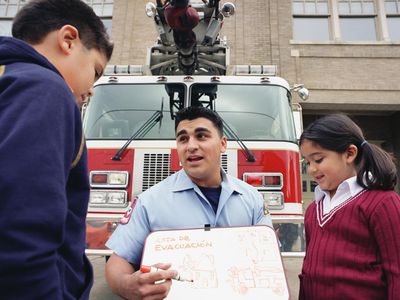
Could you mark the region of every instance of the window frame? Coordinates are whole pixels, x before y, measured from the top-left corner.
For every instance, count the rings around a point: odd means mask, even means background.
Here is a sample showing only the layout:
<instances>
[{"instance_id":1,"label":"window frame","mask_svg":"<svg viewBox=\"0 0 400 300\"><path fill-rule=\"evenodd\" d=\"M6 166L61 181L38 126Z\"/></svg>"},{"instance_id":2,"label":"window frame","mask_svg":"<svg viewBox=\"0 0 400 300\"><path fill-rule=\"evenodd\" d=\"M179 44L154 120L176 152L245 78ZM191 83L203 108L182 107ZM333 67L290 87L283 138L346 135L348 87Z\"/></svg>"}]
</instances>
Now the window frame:
<instances>
[{"instance_id":1,"label":"window frame","mask_svg":"<svg viewBox=\"0 0 400 300\"><path fill-rule=\"evenodd\" d=\"M1 8L4 7L4 14L0 14L0 23L4 21L11 21L11 26L12 28L12 23L13 19L17 13L29 0L15 0L11 1L7 0L0 0L0 8ZM93 4L101 4L102 8L101 9L102 14L96 14L103 20L111 20L111 26L109 34L111 35L112 27L112 21L114 6L114 0L82 0L87 4L94 10ZM107 14L104 14L104 9L105 5L112 5L111 13ZM8 15L9 7L16 7L16 11L12 15ZM12 36L10 27L10 34L8 35L4 34L3 36ZM0 13L2 10L0 9Z\"/></svg>"},{"instance_id":2,"label":"window frame","mask_svg":"<svg viewBox=\"0 0 400 300\"><path fill-rule=\"evenodd\" d=\"M104 26L108 29L105 23L104 22L105 20L110 21L111 21L111 25L110 30L107 30L108 34L111 36L112 32L112 23L114 7L114 0L83 0L86 4L90 6L95 11L96 15L100 17L100 18L103 22ZM104 13L104 9L105 5L112 5L111 13L107 14ZM97 5L97 4L101 4L101 14L98 14L93 6L94 4Z\"/></svg>"},{"instance_id":3,"label":"window frame","mask_svg":"<svg viewBox=\"0 0 400 300\"><path fill-rule=\"evenodd\" d=\"M0 23L2 23L5 21L11 22L10 27L10 33L8 34L3 34L3 33L0 35L7 36L12 36L11 32L13 19L17 13L27 2L27 0L16 0L12 1L0 0ZM10 12L10 7L16 8L15 10L12 14L8 14L9 10ZM2 13L4 10L4 14Z\"/></svg>"},{"instance_id":4,"label":"window frame","mask_svg":"<svg viewBox=\"0 0 400 300\"><path fill-rule=\"evenodd\" d=\"M348 19L372 19L374 23L375 35L375 40L343 40L343 33L340 38L344 42L376 42L381 40L382 36L380 33L380 29L378 23L377 17L378 15L377 11L378 9L376 1L372 0L338 0L337 3L338 11L338 15L340 30L342 33L342 24L341 20ZM351 13L352 5L351 7L352 2L356 2L361 4L361 13L357 12L358 13ZM340 3L349 3L349 13L340 13ZM365 8L364 3L372 3L374 9L372 13L367 12L363 12Z\"/></svg>"},{"instance_id":5,"label":"window frame","mask_svg":"<svg viewBox=\"0 0 400 300\"><path fill-rule=\"evenodd\" d=\"M392 37L390 34L390 29L388 20L391 19L399 19L400 21L400 0L395 0L387 1L389 0L384 0L384 12L386 20L387 28L387 39L395 43L399 43L400 41L400 39L392 39ZM386 9L386 2L394 2L396 7L396 12L387 12Z\"/></svg>"},{"instance_id":6,"label":"window frame","mask_svg":"<svg viewBox=\"0 0 400 300\"><path fill-rule=\"evenodd\" d=\"M292 13L292 20L297 19L327 19L328 31L328 40L332 40L332 32L331 15L329 3L329 0L312 0L314 1L306 0L292 0L292 12L294 9L294 3L301 3L303 7L303 13L295 12ZM315 11L315 13L311 13L306 11L306 4L309 3L314 3ZM319 12L318 9L318 3L326 3L327 11L325 12ZM323 41L325 40L312 40L308 39L307 41L318 42ZM292 24L292 31L294 34L294 21Z\"/></svg>"},{"instance_id":7,"label":"window frame","mask_svg":"<svg viewBox=\"0 0 400 300\"><path fill-rule=\"evenodd\" d=\"M399 14L386 13L385 2L388 0L373 0L372 2L374 6L374 13L358 14L339 14L339 0L328 0L330 40L314 41L309 40L307 41L296 39L294 37L294 24L292 24L292 38L290 41L291 44L363 44L371 45L380 44L399 44L400 41L396 40L392 40L389 34L388 22L387 18L395 18L400 17L400 0L394 0L397 6L397 10L399 10ZM376 40L344 40L342 37L340 19L341 17L346 18L369 17L370 19L373 15L375 27ZM299 18L310 15L295 13L293 7L293 3L298 2L306 2L306 0L292 0L291 4L292 10L292 23L295 17ZM363 3L367 3L371 1L359 0Z\"/></svg>"},{"instance_id":8,"label":"window frame","mask_svg":"<svg viewBox=\"0 0 400 300\"><path fill-rule=\"evenodd\" d=\"M0 19L10 19L12 20L20 9L27 3L27 0L16 0L12 1L0 0L0 8L4 6L4 14L1 14L1 13L3 10L1 8L0 10ZM10 9L10 7L16 7L16 10L10 15L8 15L8 13Z\"/></svg>"},{"instance_id":9,"label":"window frame","mask_svg":"<svg viewBox=\"0 0 400 300\"><path fill-rule=\"evenodd\" d=\"M96 13L96 11L94 7L98 5L99 4L101 4L101 13L99 14L95 13L101 18L108 19L111 17L112 18L114 6L114 0L82 0L91 7ZM112 9L110 14L108 14L104 13L104 8L106 5L110 5L110 4L112 5Z\"/></svg>"}]
</instances>

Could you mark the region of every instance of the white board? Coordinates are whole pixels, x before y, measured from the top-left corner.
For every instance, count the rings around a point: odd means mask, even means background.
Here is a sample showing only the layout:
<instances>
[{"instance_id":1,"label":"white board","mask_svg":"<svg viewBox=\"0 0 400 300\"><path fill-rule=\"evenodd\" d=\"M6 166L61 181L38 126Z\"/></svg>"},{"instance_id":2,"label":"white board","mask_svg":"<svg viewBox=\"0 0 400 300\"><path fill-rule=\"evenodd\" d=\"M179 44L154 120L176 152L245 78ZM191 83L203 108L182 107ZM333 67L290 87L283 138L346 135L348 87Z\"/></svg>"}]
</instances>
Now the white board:
<instances>
[{"instance_id":1,"label":"white board","mask_svg":"<svg viewBox=\"0 0 400 300\"><path fill-rule=\"evenodd\" d=\"M193 279L193 282L183 282L174 280L167 299L180 300L230 299L273 300L289 299L288 288L275 231L270 226L262 226L236 227L225 227L211 228L210 230L200 229L169 230L152 232L146 239L142 260L142 265L153 265L159 263L172 263L172 269L177 270L182 277Z\"/></svg>"}]
</instances>

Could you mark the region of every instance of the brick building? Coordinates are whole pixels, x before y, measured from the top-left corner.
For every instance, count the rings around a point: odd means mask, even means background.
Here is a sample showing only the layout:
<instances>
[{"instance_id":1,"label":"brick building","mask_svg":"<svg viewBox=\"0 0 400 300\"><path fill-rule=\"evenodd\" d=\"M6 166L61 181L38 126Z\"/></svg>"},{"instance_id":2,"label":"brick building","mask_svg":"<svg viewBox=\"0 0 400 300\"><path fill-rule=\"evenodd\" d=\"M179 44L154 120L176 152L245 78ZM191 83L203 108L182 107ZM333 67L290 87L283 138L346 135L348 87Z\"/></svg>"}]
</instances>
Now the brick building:
<instances>
[{"instance_id":1,"label":"brick building","mask_svg":"<svg viewBox=\"0 0 400 300\"><path fill-rule=\"evenodd\" d=\"M236 14L231 18L225 20L222 33L226 38L230 47L230 64L268 64L277 65L279 76L284 77L290 84L303 83L310 91L310 98L305 102L295 98L302 106L305 126L319 116L335 111L350 113L366 132L367 139L394 153L400 159L400 98L400 0L346 0L311 0L238 0L233 2L236 7ZM118 64L144 64L147 47L152 46L156 38L156 32L151 20L144 13L145 0L114 0L113 25L112 33L116 46L112 62ZM303 175L303 189L306 201L312 197L313 184L307 176Z\"/></svg>"},{"instance_id":2,"label":"brick building","mask_svg":"<svg viewBox=\"0 0 400 300\"><path fill-rule=\"evenodd\" d=\"M231 49L230 64L256 64L277 65L278 75L286 79L290 84L304 83L310 92L310 98L305 103L295 96L295 101L299 101L303 109L304 127L319 116L335 111L350 113L365 131L367 140L377 144L395 154L400 160L400 0L230 0L236 7L236 14L224 22L222 33L226 38ZM144 10L147 0L86 0L103 19L111 33L115 44L115 48L111 63L116 64L144 64L146 59L146 49L154 44L157 36L152 20L147 17ZM0 34L9 34L13 15L27 0L0 0ZM304 175L303 189L306 200L311 198L312 182Z\"/></svg>"}]
</instances>

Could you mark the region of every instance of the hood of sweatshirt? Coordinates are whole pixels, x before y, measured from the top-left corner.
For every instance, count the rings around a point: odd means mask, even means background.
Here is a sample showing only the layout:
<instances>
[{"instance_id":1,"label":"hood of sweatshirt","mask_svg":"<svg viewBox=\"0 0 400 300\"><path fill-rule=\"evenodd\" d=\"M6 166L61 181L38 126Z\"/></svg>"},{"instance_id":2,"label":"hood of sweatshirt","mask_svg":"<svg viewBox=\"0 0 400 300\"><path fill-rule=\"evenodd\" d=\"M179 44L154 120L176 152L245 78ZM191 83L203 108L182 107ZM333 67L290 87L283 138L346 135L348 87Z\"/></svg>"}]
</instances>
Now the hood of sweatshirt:
<instances>
[{"instance_id":1,"label":"hood of sweatshirt","mask_svg":"<svg viewBox=\"0 0 400 300\"><path fill-rule=\"evenodd\" d=\"M9 37L4 37L0 36L0 65L6 65L19 62L30 63L40 65L45 68L49 69L55 72L61 76L57 69L45 57L35 50L32 46L25 42L21 40L15 38Z\"/></svg>"}]
</instances>

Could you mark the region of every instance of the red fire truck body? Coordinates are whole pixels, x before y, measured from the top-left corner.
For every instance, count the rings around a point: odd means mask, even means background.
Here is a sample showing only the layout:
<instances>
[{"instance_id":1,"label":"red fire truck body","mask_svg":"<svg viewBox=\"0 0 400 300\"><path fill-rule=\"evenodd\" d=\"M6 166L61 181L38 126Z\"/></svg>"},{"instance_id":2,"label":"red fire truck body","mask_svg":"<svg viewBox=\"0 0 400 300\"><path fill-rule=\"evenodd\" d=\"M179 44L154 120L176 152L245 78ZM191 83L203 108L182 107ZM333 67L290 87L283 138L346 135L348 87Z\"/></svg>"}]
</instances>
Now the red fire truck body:
<instances>
[{"instance_id":1,"label":"red fire truck body","mask_svg":"<svg viewBox=\"0 0 400 300\"><path fill-rule=\"evenodd\" d=\"M183 107L194 105L201 105L214 109L224 120L228 145L226 153L222 154L222 168L229 174L245 181L258 189L269 209L275 226L285 223L298 223L302 220L303 212L301 197L299 148L297 142L295 123L292 112L290 87L284 79L274 76L259 75L255 76L163 76L137 76L132 73L134 66L130 66L130 72L126 66L121 70L113 69L111 74L106 74L95 85L94 94L84 112L84 130L87 142L91 190L89 209L87 217L87 243L88 253L110 255L104 244L121 219L139 194L181 168L177 155L174 128L174 113ZM163 202L163 194L159 200Z\"/></svg>"}]
</instances>

